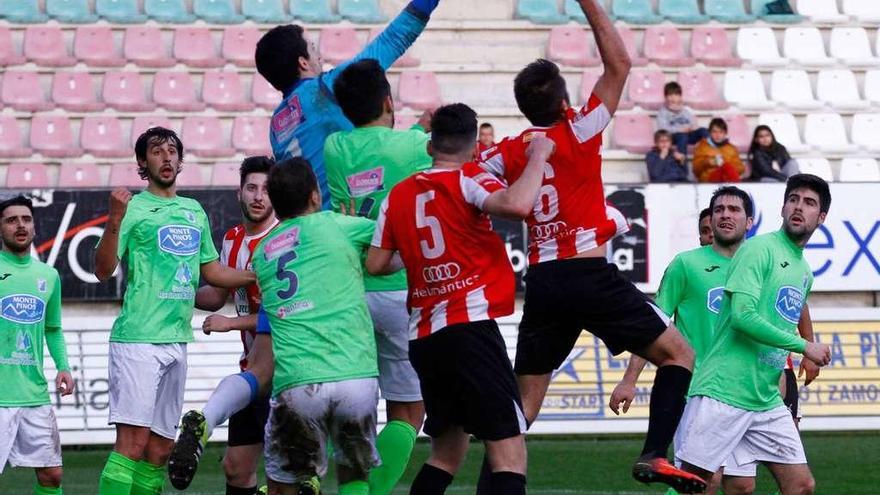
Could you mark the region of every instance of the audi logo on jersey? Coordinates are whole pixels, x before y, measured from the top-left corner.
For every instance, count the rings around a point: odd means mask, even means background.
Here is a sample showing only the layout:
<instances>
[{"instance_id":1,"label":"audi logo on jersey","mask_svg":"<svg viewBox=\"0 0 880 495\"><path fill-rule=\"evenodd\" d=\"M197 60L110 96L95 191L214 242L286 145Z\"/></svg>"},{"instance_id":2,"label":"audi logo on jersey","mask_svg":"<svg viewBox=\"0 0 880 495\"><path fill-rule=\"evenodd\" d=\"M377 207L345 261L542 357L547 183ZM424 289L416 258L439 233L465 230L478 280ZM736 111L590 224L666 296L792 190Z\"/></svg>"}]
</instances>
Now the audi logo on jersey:
<instances>
[{"instance_id":1,"label":"audi logo on jersey","mask_svg":"<svg viewBox=\"0 0 880 495\"><path fill-rule=\"evenodd\" d=\"M530 227L530 234L533 239L540 240L554 236L567 227L567 224L563 221L555 221Z\"/></svg>"},{"instance_id":2,"label":"audi logo on jersey","mask_svg":"<svg viewBox=\"0 0 880 495\"><path fill-rule=\"evenodd\" d=\"M423 278L427 283L441 282L455 279L462 272L459 264L455 262L444 263L444 264L430 266L423 268Z\"/></svg>"}]
</instances>

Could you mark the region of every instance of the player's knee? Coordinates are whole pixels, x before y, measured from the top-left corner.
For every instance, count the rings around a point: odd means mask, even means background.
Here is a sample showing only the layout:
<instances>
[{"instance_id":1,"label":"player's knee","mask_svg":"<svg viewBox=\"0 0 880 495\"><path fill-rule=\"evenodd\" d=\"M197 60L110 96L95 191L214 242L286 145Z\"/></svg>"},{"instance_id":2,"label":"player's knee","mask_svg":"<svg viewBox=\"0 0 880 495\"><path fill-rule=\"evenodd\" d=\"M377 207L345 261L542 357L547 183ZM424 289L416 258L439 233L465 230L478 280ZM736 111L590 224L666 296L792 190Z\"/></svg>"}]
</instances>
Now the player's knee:
<instances>
[{"instance_id":1,"label":"player's knee","mask_svg":"<svg viewBox=\"0 0 880 495\"><path fill-rule=\"evenodd\" d=\"M796 495L813 495L815 491L816 483L814 478L810 474L804 478L798 484L796 488L792 493Z\"/></svg>"},{"instance_id":2,"label":"player's knee","mask_svg":"<svg viewBox=\"0 0 880 495\"><path fill-rule=\"evenodd\" d=\"M227 454L223 457L222 466L227 482L236 486L252 485L249 481L256 478L256 458L248 458L231 456Z\"/></svg>"},{"instance_id":3,"label":"player's knee","mask_svg":"<svg viewBox=\"0 0 880 495\"><path fill-rule=\"evenodd\" d=\"M50 468L36 469L36 475L39 486L56 488L61 487L63 471L61 467L54 467Z\"/></svg>"},{"instance_id":4,"label":"player's knee","mask_svg":"<svg viewBox=\"0 0 880 495\"><path fill-rule=\"evenodd\" d=\"M746 477L735 477L737 478L726 479L723 483L723 487L725 495L752 495L755 489L755 479Z\"/></svg>"}]
</instances>

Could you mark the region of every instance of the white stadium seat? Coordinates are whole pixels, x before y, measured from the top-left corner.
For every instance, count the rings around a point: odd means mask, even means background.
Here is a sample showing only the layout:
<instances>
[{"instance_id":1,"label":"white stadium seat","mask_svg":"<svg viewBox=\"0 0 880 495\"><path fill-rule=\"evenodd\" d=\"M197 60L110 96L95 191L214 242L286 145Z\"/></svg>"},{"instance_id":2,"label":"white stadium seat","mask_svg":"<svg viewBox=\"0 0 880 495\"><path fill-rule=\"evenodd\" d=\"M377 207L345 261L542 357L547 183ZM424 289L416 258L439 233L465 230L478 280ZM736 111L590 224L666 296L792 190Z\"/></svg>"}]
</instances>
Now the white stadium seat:
<instances>
[{"instance_id":1,"label":"white stadium seat","mask_svg":"<svg viewBox=\"0 0 880 495\"><path fill-rule=\"evenodd\" d=\"M797 5L798 13L804 16L810 17L810 21L818 23L843 23L849 20L848 16L840 13L838 9L836 0L798 0Z\"/></svg>"},{"instance_id":2,"label":"white stadium seat","mask_svg":"<svg viewBox=\"0 0 880 495\"><path fill-rule=\"evenodd\" d=\"M876 182L880 181L880 167L874 158L844 158L841 163L839 176L839 180L843 182Z\"/></svg>"},{"instance_id":3,"label":"white stadium seat","mask_svg":"<svg viewBox=\"0 0 880 495\"><path fill-rule=\"evenodd\" d=\"M788 60L780 56L778 47L775 35L772 29L767 27L751 27L747 28L740 28L737 38L737 53L739 57L757 66L783 66L788 64Z\"/></svg>"},{"instance_id":4,"label":"white stadium seat","mask_svg":"<svg viewBox=\"0 0 880 495\"><path fill-rule=\"evenodd\" d=\"M836 27L831 30L830 49L831 56L838 59L847 66L863 67L872 67L880 64L880 58L874 56L871 51L870 44L867 32L863 27ZM876 5L880 5L879 1Z\"/></svg>"},{"instance_id":5,"label":"white stadium seat","mask_svg":"<svg viewBox=\"0 0 880 495\"><path fill-rule=\"evenodd\" d=\"M880 69L866 71L864 86L865 99L876 105L880 105Z\"/></svg>"},{"instance_id":6,"label":"white stadium seat","mask_svg":"<svg viewBox=\"0 0 880 495\"><path fill-rule=\"evenodd\" d=\"M853 115L852 134L852 142L871 152L880 152L880 113L866 113Z\"/></svg>"},{"instance_id":7,"label":"white stadium seat","mask_svg":"<svg viewBox=\"0 0 880 495\"><path fill-rule=\"evenodd\" d=\"M880 3L876 0L843 0L843 12L857 19L859 23L866 24L880 24Z\"/></svg>"},{"instance_id":8,"label":"white stadium seat","mask_svg":"<svg viewBox=\"0 0 880 495\"><path fill-rule=\"evenodd\" d=\"M822 36L818 28L812 27L794 27L786 29L784 37L783 48L783 55L801 65L810 66L829 66L835 63L834 59L827 56Z\"/></svg>"},{"instance_id":9,"label":"white stadium seat","mask_svg":"<svg viewBox=\"0 0 880 495\"><path fill-rule=\"evenodd\" d=\"M801 174L802 173L806 173L818 176L830 182L834 180L832 168L830 162L824 158L801 158L797 159Z\"/></svg>"},{"instance_id":10,"label":"white stadium seat","mask_svg":"<svg viewBox=\"0 0 880 495\"><path fill-rule=\"evenodd\" d=\"M858 110L868 108L871 104L860 97L857 82L853 72L846 69L836 69L832 70L823 70L819 72L817 84L817 95L819 100L829 104L836 109L847 110Z\"/></svg>"},{"instance_id":11,"label":"white stadium seat","mask_svg":"<svg viewBox=\"0 0 880 495\"><path fill-rule=\"evenodd\" d=\"M768 101L761 76L759 72L754 70L728 70L725 76L724 87L724 98L730 103L745 109L769 109L774 107L774 103Z\"/></svg>"},{"instance_id":12,"label":"white stadium seat","mask_svg":"<svg viewBox=\"0 0 880 495\"><path fill-rule=\"evenodd\" d=\"M838 113L814 113L807 115L804 132L805 140L807 144L817 148L821 151L833 153L849 153L856 150L857 146L849 143L842 118Z\"/></svg>"},{"instance_id":13,"label":"white stadium seat","mask_svg":"<svg viewBox=\"0 0 880 495\"><path fill-rule=\"evenodd\" d=\"M761 125L767 125L772 129L777 141L784 145L791 152L796 153L806 151L809 147L805 145L801 139L797 123L794 116L789 113L764 113L759 116L758 123Z\"/></svg>"},{"instance_id":14,"label":"white stadium seat","mask_svg":"<svg viewBox=\"0 0 880 495\"><path fill-rule=\"evenodd\" d=\"M771 84L770 97L773 101L784 104L787 108L808 110L820 108L824 105L821 102L815 99L809 77L805 70L775 70L771 78Z\"/></svg>"}]
</instances>

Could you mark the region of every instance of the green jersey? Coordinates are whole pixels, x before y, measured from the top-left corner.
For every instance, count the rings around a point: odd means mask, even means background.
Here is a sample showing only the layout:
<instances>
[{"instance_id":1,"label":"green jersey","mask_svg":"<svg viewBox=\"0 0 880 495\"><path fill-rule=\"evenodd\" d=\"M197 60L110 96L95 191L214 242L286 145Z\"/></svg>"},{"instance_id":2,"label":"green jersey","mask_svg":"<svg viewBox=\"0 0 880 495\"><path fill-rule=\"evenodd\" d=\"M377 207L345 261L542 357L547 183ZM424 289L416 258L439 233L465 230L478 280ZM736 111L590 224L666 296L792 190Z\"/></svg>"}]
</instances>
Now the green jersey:
<instances>
[{"instance_id":1,"label":"green jersey","mask_svg":"<svg viewBox=\"0 0 880 495\"><path fill-rule=\"evenodd\" d=\"M392 188L404 179L419 171L432 167L432 158L427 153L427 144L429 137L420 126L413 126L409 131L399 131L384 127L364 127L329 135L324 146L324 160L333 206L337 209L339 204L354 200L358 215L376 220L382 203ZM366 274L364 278L366 291L391 291L407 289L406 273L402 270L390 275L377 277Z\"/></svg>"},{"instance_id":2,"label":"green jersey","mask_svg":"<svg viewBox=\"0 0 880 495\"><path fill-rule=\"evenodd\" d=\"M0 396L0 406L7 407L38 406L50 403L46 380L43 372L44 343L46 331L58 332L59 338L61 329L61 288L59 274L55 269L29 256L22 258L5 251L0 251L0 306L2 310L0 322L0 380L5 390ZM66 364L55 363L60 368L66 368Z\"/></svg>"},{"instance_id":3,"label":"green jersey","mask_svg":"<svg viewBox=\"0 0 880 495\"><path fill-rule=\"evenodd\" d=\"M378 376L376 346L372 323L365 300L361 259L361 252L369 246L375 225L372 220L325 211L284 220L260 242L252 257L252 263L262 295L262 308L271 330L275 364L273 394L302 385ZM263 333L267 330L258 326L258 332Z\"/></svg>"},{"instance_id":4,"label":"green jersey","mask_svg":"<svg viewBox=\"0 0 880 495\"><path fill-rule=\"evenodd\" d=\"M731 300L733 294L744 294L757 299L757 316L785 334L797 334L797 325L813 281L811 269L803 256L803 249L793 243L782 230L758 236L744 243L739 249L730 264L721 311L715 331L716 337L700 366L695 372L690 395L707 396L738 408L753 411L770 410L783 404L778 385L780 376L788 358L789 351L758 342L743 330L733 328L731 319L733 310Z\"/></svg>"},{"instance_id":5,"label":"green jersey","mask_svg":"<svg viewBox=\"0 0 880 495\"><path fill-rule=\"evenodd\" d=\"M200 204L193 199L183 197L163 198L144 190L131 199L121 225L117 256L127 263L127 287L121 312L111 331L110 342L147 343L183 343L193 341L191 322L196 290L199 286L200 266L218 259L219 255L214 245L207 216Z\"/></svg>"},{"instance_id":6,"label":"green jersey","mask_svg":"<svg viewBox=\"0 0 880 495\"><path fill-rule=\"evenodd\" d=\"M715 251L711 245L691 250L677 255L667 268L661 281L656 297L656 303L666 313L674 316L675 324L693 347L696 357L695 367L702 361L714 339L714 330L724 293L724 286L731 260Z\"/></svg>"}]
</instances>

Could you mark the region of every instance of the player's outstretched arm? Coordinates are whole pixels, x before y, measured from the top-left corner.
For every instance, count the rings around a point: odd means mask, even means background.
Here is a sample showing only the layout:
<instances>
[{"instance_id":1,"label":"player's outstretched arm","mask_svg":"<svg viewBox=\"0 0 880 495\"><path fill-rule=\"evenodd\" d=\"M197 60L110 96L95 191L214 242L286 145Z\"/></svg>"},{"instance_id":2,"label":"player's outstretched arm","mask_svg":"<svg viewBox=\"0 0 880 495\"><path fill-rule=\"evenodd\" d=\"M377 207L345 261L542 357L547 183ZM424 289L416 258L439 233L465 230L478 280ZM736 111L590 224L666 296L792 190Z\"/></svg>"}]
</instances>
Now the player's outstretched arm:
<instances>
[{"instance_id":1,"label":"player's outstretched arm","mask_svg":"<svg viewBox=\"0 0 880 495\"><path fill-rule=\"evenodd\" d=\"M231 317L218 314L211 314L204 320L202 328L205 334L209 334L212 332L226 332L235 330L240 331L255 331L257 328L257 315L250 315Z\"/></svg>"},{"instance_id":2,"label":"player's outstretched arm","mask_svg":"<svg viewBox=\"0 0 880 495\"><path fill-rule=\"evenodd\" d=\"M402 262L396 251L373 246L371 246L368 251L365 266L368 273L375 276L392 274L404 268Z\"/></svg>"},{"instance_id":3,"label":"player's outstretched arm","mask_svg":"<svg viewBox=\"0 0 880 495\"><path fill-rule=\"evenodd\" d=\"M622 413L627 413L630 406L635 398L636 392L635 388L639 377L646 365L648 361L633 353L630 358L629 363L623 377L613 391L610 397L609 404L610 409L617 415L619 415L622 403Z\"/></svg>"},{"instance_id":4,"label":"player's outstretched arm","mask_svg":"<svg viewBox=\"0 0 880 495\"><path fill-rule=\"evenodd\" d=\"M579 0L580 5L593 31L597 46L604 68L604 73L598 80L593 91L612 115L618 106L624 85L631 69L631 61L623 41L602 7L598 4L597 0Z\"/></svg>"},{"instance_id":5,"label":"player's outstretched arm","mask_svg":"<svg viewBox=\"0 0 880 495\"><path fill-rule=\"evenodd\" d=\"M802 338L810 342L814 342L815 340L811 316L808 305L805 302L798 325L798 330ZM820 372L819 366L811 360L803 359L800 363L798 377L806 375L804 385L806 386L813 382L818 376Z\"/></svg>"},{"instance_id":6,"label":"player's outstretched arm","mask_svg":"<svg viewBox=\"0 0 880 495\"><path fill-rule=\"evenodd\" d=\"M239 270L220 264L217 260L200 265L200 271L201 275L207 283L213 286L223 288L234 288L243 287L251 284L256 283L256 276L253 271Z\"/></svg>"},{"instance_id":7,"label":"player's outstretched arm","mask_svg":"<svg viewBox=\"0 0 880 495\"><path fill-rule=\"evenodd\" d=\"M530 214L537 200L543 179L545 164L555 150L555 145L552 140L544 136L535 136L526 151L529 160L521 176L506 189L502 189L494 192L487 197L482 207L483 211L491 215L517 219L524 219Z\"/></svg>"},{"instance_id":8,"label":"player's outstretched arm","mask_svg":"<svg viewBox=\"0 0 880 495\"><path fill-rule=\"evenodd\" d=\"M120 234L128 203L133 195L122 187L111 192L109 203L109 210L107 223L103 234L97 247L95 257L95 275L102 282L108 281L118 267L119 255L118 251Z\"/></svg>"}]
</instances>

